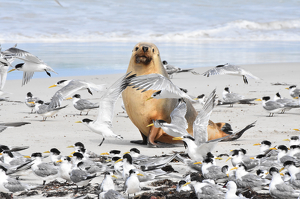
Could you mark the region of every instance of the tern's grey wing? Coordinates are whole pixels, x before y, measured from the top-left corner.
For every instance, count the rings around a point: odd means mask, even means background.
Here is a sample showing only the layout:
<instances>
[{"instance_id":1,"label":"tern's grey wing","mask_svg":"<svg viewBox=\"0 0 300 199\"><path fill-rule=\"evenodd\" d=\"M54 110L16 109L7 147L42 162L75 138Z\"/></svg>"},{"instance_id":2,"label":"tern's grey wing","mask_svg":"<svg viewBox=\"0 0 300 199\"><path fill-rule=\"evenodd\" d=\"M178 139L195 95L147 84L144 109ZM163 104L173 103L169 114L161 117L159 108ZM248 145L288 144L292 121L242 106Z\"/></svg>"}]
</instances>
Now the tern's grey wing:
<instances>
[{"instance_id":1,"label":"tern's grey wing","mask_svg":"<svg viewBox=\"0 0 300 199\"><path fill-rule=\"evenodd\" d=\"M129 83L129 78L131 78L135 76L135 75L128 76L131 72L123 76L119 79L111 86L110 86L101 98L100 101L99 106L99 110L96 122L102 123L105 122L111 125L112 123L114 111L115 104L117 100L120 96L122 92L126 89Z\"/></svg>"},{"instance_id":2,"label":"tern's grey wing","mask_svg":"<svg viewBox=\"0 0 300 199\"><path fill-rule=\"evenodd\" d=\"M38 169L34 171L38 176L45 177L58 174L58 167L56 167L52 164L44 163L40 163L42 164L37 165Z\"/></svg>"},{"instance_id":3,"label":"tern's grey wing","mask_svg":"<svg viewBox=\"0 0 300 199\"><path fill-rule=\"evenodd\" d=\"M97 108L100 106L96 104L84 99L79 99L81 100L78 100L74 106L79 110L90 109Z\"/></svg>"},{"instance_id":4,"label":"tern's grey wing","mask_svg":"<svg viewBox=\"0 0 300 199\"><path fill-rule=\"evenodd\" d=\"M33 76L34 72L30 71L25 71L27 72L23 71L23 73L22 86L28 83Z\"/></svg>"},{"instance_id":5,"label":"tern's grey wing","mask_svg":"<svg viewBox=\"0 0 300 199\"><path fill-rule=\"evenodd\" d=\"M266 104L267 105L263 107L267 110L273 110L276 109L285 107L281 104L277 102L273 101L267 101Z\"/></svg>"},{"instance_id":6,"label":"tern's grey wing","mask_svg":"<svg viewBox=\"0 0 300 199\"><path fill-rule=\"evenodd\" d=\"M228 101L230 102L234 102L244 99L245 97L236 93L227 93L223 98L223 99L226 103Z\"/></svg>"},{"instance_id":7,"label":"tern's grey wing","mask_svg":"<svg viewBox=\"0 0 300 199\"><path fill-rule=\"evenodd\" d=\"M28 124L32 124L28 122L9 122L7 123L0 123L0 126L13 127L17 127Z\"/></svg>"},{"instance_id":8,"label":"tern's grey wing","mask_svg":"<svg viewBox=\"0 0 300 199\"><path fill-rule=\"evenodd\" d=\"M294 192L294 189L290 186L284 183L279 184L275 185L275 186L278 191L285 192Z\"/></svg>"},{"instance_id":9,"label":"tern's grey wing","mask_svg":"<svg viewBox=\"0 0 300 199\"><path fill-rule=\"evenodd\" d=\"M49 109L50 111L49 106L42 104L41 106L40 104L38 111L37 109L37 114L43 114L49 111Z\"/></svg>"},{"instance_id":10,"label":"tern's grey wing","mask_svg":"<svg viewBox=\"0 0 300 199\"><path fill-rule=\"evenodd\" d=\"M17 180L12 178L8 178L7 180L8 181L3 184L5 188L9 190L10 192L15 193L13 192L24 191L25 189L25 187Z\"/></svg>"},{"instance_id":11,"label":"tern's grey wing","mask_svg":"<svg viewBox=\"0 0 300 199\"><path fill-rule=\"evenodd\" d=\"M187 108L186 104L182 99L178 104L176 108L174 109L170 115L171 119L171 124L173 124L181 127L185 129L189 128L188 127L188 125L187 121L185 117L187 110Z\"/></svg>"},{"instance_id":12,"label":"tern's grey wing","mask_svg":"<svg viewBox=\"0 0 300 199\"><path fill-rule=\"evenodd\" d=\"M86 88L87 88L85 83L81 81L75 80L71 80L68 84L59 90L54 94L52 98L49 106L50 108L54 108L58 106L60 106L61 103L64 99L65 98L73 94L79 90Z\"/></svg>"},{"instance_id":13,"label":"tern's grey wing","mask_svg":"<svg viewBox=\"0 0 300 199\"><path fill-rule=\"evenodd\" d=\"M195 141L195 143L199 146L203 143L207 141L208 141L207 126L209 121L210 115L215 105L216 91L216 89L214 89L208 98L203 107L198 114L193 124L193 130Z\"/></svg>"},{"instance_id":14,"label":"tern's grey wing","mask_svg":"<svg viewBox=\"0 0 300 199\"><path fill-rule=\"evenodd\" d=\"M119 192L112 189L108 190L104 195L104 199L124 199L124 198Z\"/></svg>"},{"instance_id":15,"label":"tern's grey wing","mask_svg":"<svg viewBox=\"0 0 300 199\"><path fill-rule=\"evenodd\" d=\"M207 71L202 74L203 75L208 77L214 75L223 75L228 74L226 75L231 74L231 75L238 74L240 72L240 68L236 66L227 64L223 65L219 65Z\"/></svg>"},{"instance_id":16,"label":"tern's grey wing","mask_svg":"<svg viewBox=\"0 0 300 199\"><path fill-rule=\"evenodd\" d=\"M180 88L173 84L169 79L162 75L160 74L154 73L152 74L145 75L134 77L131 81L131 82L129 86L133 86L133 88L137 88L137 90L142 90L142 92L149 90L166 90L172 93L174 93L183 97L189 98L187 97L188 95L187 94L180 90Z\"/></svg>"},{"instance_id":17,"label":"tern's grey wing","mask_svg":"<svg viewBox=\"0 0 300 199\"><path fill-rule=\"evenodd\" d=\"M38 64L43 63L43 61L41 60L36 56L28 52L15 47L11 47L13 48L10 48L3 52L8 54L10 54L8 53L12 54L15 58L30 62L32 62Z\"/></svg>"}]
</instances>

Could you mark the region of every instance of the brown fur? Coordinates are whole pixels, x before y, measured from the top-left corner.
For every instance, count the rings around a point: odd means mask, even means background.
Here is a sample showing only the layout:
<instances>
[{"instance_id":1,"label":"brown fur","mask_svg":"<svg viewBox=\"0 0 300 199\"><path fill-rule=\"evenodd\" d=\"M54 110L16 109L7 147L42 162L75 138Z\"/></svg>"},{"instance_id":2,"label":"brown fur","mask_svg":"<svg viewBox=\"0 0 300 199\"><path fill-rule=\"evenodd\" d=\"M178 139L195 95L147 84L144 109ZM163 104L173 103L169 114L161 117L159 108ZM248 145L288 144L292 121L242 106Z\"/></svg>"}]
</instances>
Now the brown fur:
<instances>
[{"instance_id":1,"label":"brown fur","mask_svg":"<svg viewBox=\"0 0 300 199\"><path fill-rule=\"evenodd\" d=\"M139 91L128 86L122 94L124 104L128 115L131 120L144 136L148 137L148 142L154 145L154 141L158 141L166 143L177 143L182 141L171 140L173 137L168 135L161 129L153 126L150 128L146 126L152 123L152 120L161 119L169 123L171 122L170 115L176 106L178 101L177 99L154 99L146 101L155 91L151 90L144 92ZM169 78L162 64L158 48L154 44L141 42L134 47L127 72L131 71L138 76L154 73L159 73ZM187 101L187 111L186 118L188 122L188 133L193 134L193 123L197 115L197 113L191 103ZM208 137L216 138L219 136L223 137L224 132L220 132L220 128L215 123L211 122L211 124L208 128L209 132L214 135Z\"/></svg>"}]
</instances>

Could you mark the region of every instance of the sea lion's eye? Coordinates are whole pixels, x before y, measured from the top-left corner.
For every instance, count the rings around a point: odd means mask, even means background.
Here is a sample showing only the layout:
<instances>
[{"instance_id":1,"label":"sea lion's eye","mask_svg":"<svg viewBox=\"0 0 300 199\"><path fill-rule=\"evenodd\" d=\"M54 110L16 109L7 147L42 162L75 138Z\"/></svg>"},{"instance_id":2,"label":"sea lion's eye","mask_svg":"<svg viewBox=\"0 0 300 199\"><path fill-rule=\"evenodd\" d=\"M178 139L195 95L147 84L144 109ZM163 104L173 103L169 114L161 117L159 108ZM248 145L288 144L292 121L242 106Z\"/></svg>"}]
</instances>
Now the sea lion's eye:
<instances>
[{"instance_id":1,"label":"sea lion's eye","mask_svg":"<svg viewBox=\"0 0 300 199\"><path fill-rule=\"evenodd\" d=\"M136 47L135 50L136 52L138 49L138 47Z\"/></svg>"},{"instance_id":2,"label":"sea lion's eye","mask_svg":"<svg viewBox=\"0 0 300 199\"><path fill-rule=\"evenodd\" d=\"M153 52L154 54L154 49L152 50Z\"/></svg>"}]
</instances>

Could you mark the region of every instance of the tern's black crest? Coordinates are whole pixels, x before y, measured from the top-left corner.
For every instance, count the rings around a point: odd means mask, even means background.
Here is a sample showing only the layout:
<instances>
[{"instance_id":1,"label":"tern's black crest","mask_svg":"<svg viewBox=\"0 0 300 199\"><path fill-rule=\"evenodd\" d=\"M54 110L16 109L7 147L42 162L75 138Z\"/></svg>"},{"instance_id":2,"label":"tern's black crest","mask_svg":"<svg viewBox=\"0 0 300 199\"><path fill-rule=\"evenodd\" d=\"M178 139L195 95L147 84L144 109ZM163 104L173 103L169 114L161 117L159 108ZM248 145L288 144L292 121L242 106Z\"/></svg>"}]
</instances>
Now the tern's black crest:
<instances>
[{"instance_id":1,"label":"tern's black crest","mask_svg":"<svg viewBox=\"0 0 300 199\"><path fill-rule=\"evenodd\" d=\"M216 68L224 67L226 65L217 65Z\"/></svg>"},{"instance_id":2,"label":"tern's black crest","mask_svg":"<svg viewBox=\"0 0 300 199\"><path fill-rule=\"evenodd\" d=\"M233 132L231 125L229 123L225 123L222 127L221 130L227 134L232 134L232 130Z\"/></svg>"},{"instance_id":3,"label":"tern's black crest","mask_svg":"<svg viewBox=\"0 0 300 199\"><path fill-rule=\"evenodd\" d=\"M265 140L260 143L268 146L271 146L271 142L267 140Z\"/></svg>"},{"instance_id":4,"label":"tern's black crest","mask_svg":"<svg viewBox=\"0 0 300 199\"><path fill-rule=\"evenodd\" d=\"M178 184L180 187L184 185L185 183L186 185L186 181L184 180L180 180Z\"/></svg>"},{"instance_id":5,"label":"tern's black crest","mask_svg":"<svg viewBox=\"0 0 300 199\"><path fill-rule=\"evenodd\" d=\"M169 64L168 63L165 59L162 63L165 65Z\"/></svg>"},{"instance_id":6,"label":"tern's black crest","mask_svg":"<svg viewBox=\"0 0 300 199\"><path fill-rule=\"evenodd\" d=\"M93 121L93 120L86 118L81 121L84 122L88 124Z\"/></svg>"},{"instance_id":7,"label":"tern's black crest","mask_svg":"<svg viewBox=\"0 0 300 199\"><path fill-rule=\"evenodd\" d=\"M227 87L225 87L224 90L230 93L229 88Z\"/></svg>"},{"instance_id":8,"label":"tern's black crest","mask_svg":"<svg viewBox=\"0 0 300 199\"><path fill-rule=\"evenodd\" d=\"M74 97L72 98L81 98L80 94L76 94L72 96Z\"/></svg>"},{"instance_id":9,"label":"tern's black crest","mask_svg":"<svg viewBox=\"0 0 300 199\"><path fill-rule=\"evenodd\" d=\"M57 82L57 86L58 85L63 83L68 80L61 80Z\"/></svg>"},{"instance_id":10,"label":"tern's black crest","mask_svg":"<svg viewBox=\"0 0 300 199\"><path fill-rule=\"evenodd\" d=\"M20 63L15 66L15 67L17 70L22 68L24 64L25 63Z\"/></svg>"},{"instance_id":11,"label":"tern's black crest","mask_svg":"<svg viewBox=\"0 0 300 199\"><path fill-rule=\"evenodd\" d=\"M3 150L1 151L10 150L8 146L4 145L1 145L0 147L0 151Z\"/></svg>"},{"instance_id":12,"label":"tern's black crest","mask_svg":"<svg viewBox=\"0 0 300 199\"><path fill-rule=\"evenodd\" d=\"M34 153L33 154L32 152L31 157L42 157L42 153L38 152Z\"/></svg>"},{"instance_id":13,"label":"tern's black crest","mask_svg":"<svg viewBox=\"0 0 300 199\"><path fill-rule=\"evenodd\" d=\"M33 97L32 93L30 92L28 92L27 95L27 97Z\"/></svg>"},{"instance_id":14,"label":"tern's black crest","mask_svg":"<svg viewBox=\"0 0 300 199\"><path fill-rule=\"evenodd\" d=\"M202 94L196 97L199 99L201 99L206 95Z\"/></svg>"},{"instance_id":15,"label":"tern's black crest","mask_svg":"<svg viewBox=\"0 0 300 199\"><path fill-rule=\"evenodd\" d=\"M136 153L140 154L140 150L139 150L136 148L132 148L131 147L130 152L132 151Z\"/></svg>"},{"instance_id":16,"label":"tern's black crest","mask_svg":"<svg viewBox=\"0 0 300 199\"><path fill-rule=\"evenodd\" d=\"M281 96L278 91L276 94L277 97L281 98Z\"/></svg>"},{"instance_id":17,"label":"tern's black crest","mask_svg":"<svg viewBox=\"0 0 300 199\"><path fill-rule=\"evenodd\" d=\"M271 99L269 96L266 96L261 99L267 101Z\"/></svg>"},{"instance_id":18,"label":"tern's black crest","mask_svg":"<svg viewBox=\"0 0 300 199\"><path fill-rule=\"evenodd\" d=\"M286 152L288 152L288 148L284 145L280 145L279 144L278 149L282 150Z\"/></svg>"},{"instance_id":19,"label":"tern's black crest","mask_svg":"<svg viewBox=\"0 0 300 199\"><path fill-rule=\"evenodd\" d=\"M189 135L186 135L182 137L185 138L189 139L193 141L195 141L194 137L193 137Z\"/></svg>"},{"instance_id":20,"label":"tern's black crest","mask_svg":"<svg viewBox=\"0 0 300 199\"><path fill-rule=\"evenodd\" d=\"M78 159L83 159L83 154L79 153L80 152L76 152L72 155Z\"/></svg>"},{"instance_id":21,"label":"tern's black crest","mask_svg":"<svg viewBox=\"0 0 300 199\"><path fill-rule=\"evenodd\" d=\"M10 152L12 151L4 151L3 154L7 154L9 157L13 158L15 156Z\"/></svg>"},{"instance_id":22,"label":"tern's black crest","mask_svg":"<svg viewBox=\"0 0 300 199\"><path fill-rule=\"evenodd\" d=\"M85 148L83 143L81 142L77 142L73 145L76 147L83 148Z\"/></svg>"},{"instance_id":23,"label":"tern's black crest","mask_svg":"<svg viewBox=\"0 0 300 199\"><path fill-rule=\"evenodd\" d=\"M247 152L245 149L241 148L240 147L240 151L245 155Z\"/></svg>"},{"instance_id":24,"label":"tern's black crest","mask_svg":"<svg viewBox=\"0 0 300 199\"><path fill-rule=\"evenodd\" d=\"M49 151L52 152L54 154L59 155L61 153L57 148L53 148Z\"/></svg>"},{"instance_id":25,"label":"tern's black crest","mask_svg":"<svg viewBox=\"0 0 300 199\"><path fill-rule=\"evenodd\" d=\"M294 140L299 140L299 136L293 136L289 139Z\"/></svg>"},{"instance_id":26,"label":"tern's black crest","mask_svg":"<svg viewBox=\"0 0 300 199\"><path fill-rule=\"evenodd\" d=\"M121 158L119 157L114 157L113 156L112 161L115 162Z\"/></svg>"},{"instance_id":27,"label":"tern's black crest","mask_svg":"<svg viewBox=\"0 0 300 199\"><path fill-rule=\"evenodd\" d=\"M296 85L293 85L289 87L289 89L296 88Z\"/></svg>"},{"instance_id":28,"label":"tern's black crest","mask_svg":"<svg viewBox=\"0 0 300 199\"><path fill-rule=\"evenodd\" d=\"M123 159L127 159L127 160L131 165L132 163L132 158L130 154L125 154L124 156L123 154Z\"/></svg>"},{"instance_id":29,"label":"tern's black crest","mask_svg":"<svg viewBox=\"0 0 300 199\"><path fill-rule=\"evenodd\" d=\"M295 167L295 162L293 161L287 161L285 162L284 162L283 166L286 167L287 166L294 165Z\"/></svg>"},{"instance_id":30,"label":"tern's black crest","mask_svg":"<svg viewBox=\"0 0 300 199\"><path fill-rule=\"evenodd\" d=\"M277 168L273 167L272 166L269 170L269 174L272 175L273 175L274 172L279 173L279 170Z\"/></svg>"},{"instance_id":31,"label":"tern's black crest","mask_svg":"<svg viewBox=\"0 0 300 199\"><path fill-rule=\"evenodd\" d=\"M296 148L300 149L300 145L292 145L291 144L290 149L298 149Z\"/></svg>"},{"instance_id":32,"label":"tern's black crest","mask_svg":"<svg viewBox=\"0 0 300 199\"><path fill-rule=\"evenodd\" d=\"M34 103L43 104L45 103L41 100L39 100Z\"/></svg>"},{"instance_id":33,"label":"tern's black crest","mask_svg":"<svg viewBox=\"0 0 300 199\"><path fill-rule=\"evenodd\" d=\"M153 94L154 97L160 94L161 92L161 90L158 91L154 93Z\"/></svg>"},{"instance_id":34,"label":"tern's black crest","mask_svg":"<svg viewBox=\"0 0 300 199\"><path fill-rule=\"evenodd\" d=\"M119 150L112 150L108 153L113 154L120 154L122 152Z\"/></svg>"},{"instance_id":35,"label":"tern's black crest","mask_svg":"<svg viewBox=\"0 0 300 199\"><path fill-rule=\"evenodd\" d=\"M129 175L134 174L136 173L132 168L129 172Z\"/></svg>"}]
</instances>

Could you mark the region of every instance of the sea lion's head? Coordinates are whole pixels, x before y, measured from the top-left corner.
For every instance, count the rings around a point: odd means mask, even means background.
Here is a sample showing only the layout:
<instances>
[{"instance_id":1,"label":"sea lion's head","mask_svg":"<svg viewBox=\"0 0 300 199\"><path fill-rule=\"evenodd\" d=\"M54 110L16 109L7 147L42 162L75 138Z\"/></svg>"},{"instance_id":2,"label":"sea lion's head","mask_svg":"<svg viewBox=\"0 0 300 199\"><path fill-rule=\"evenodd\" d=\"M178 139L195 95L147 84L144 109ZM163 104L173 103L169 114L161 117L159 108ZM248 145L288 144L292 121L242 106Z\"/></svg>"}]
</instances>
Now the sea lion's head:
<instances>
[{"instance_id":1,"label":"sea lion's head","mask_svg":"<svg viewBox=\"0 0 300 199\"><path fill-rule=\"evenodd\" d=\"M133 49L132 52L132 57L134 60L135 64L139 65L143 65L147 66L148 65L159 56L159 51L157 47L153 44L151 43L141 42L137 44L136 44Z\"/></svg>"}]
</instances>

